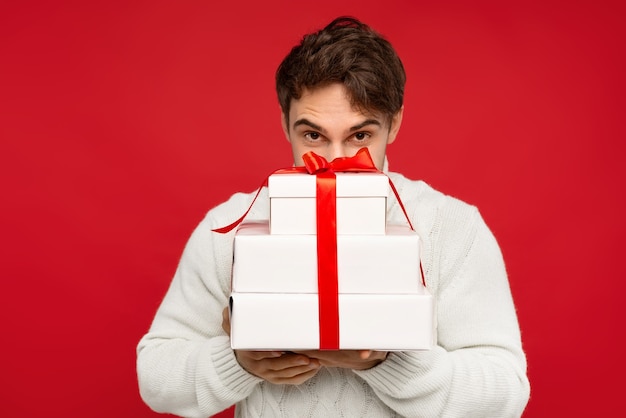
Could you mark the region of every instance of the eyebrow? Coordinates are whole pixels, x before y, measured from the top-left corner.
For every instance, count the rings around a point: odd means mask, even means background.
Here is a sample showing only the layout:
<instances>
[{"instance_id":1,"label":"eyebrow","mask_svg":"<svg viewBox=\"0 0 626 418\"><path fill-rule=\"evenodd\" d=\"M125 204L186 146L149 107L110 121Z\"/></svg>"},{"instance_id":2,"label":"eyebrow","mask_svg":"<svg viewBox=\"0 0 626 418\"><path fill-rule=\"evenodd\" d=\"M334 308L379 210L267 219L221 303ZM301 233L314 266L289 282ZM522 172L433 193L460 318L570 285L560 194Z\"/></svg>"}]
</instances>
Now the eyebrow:
<instances>
[{"instance_id":1,"label":"eyebrow","mask_svg":"<svg viewBox=\"0 0 626 418\"><path fill-rule=\"evenodd\" d=\"M354 126L350 128L350 131L356 131L361 129L367 126L372 125L381 126L381 122L375 119L367 119L361 123Z\"/></svg>"},{"instance_id":2,"label":"eyebrow","mask_svg":"<svg viewBox=\"0 0 626 418\"><path fill-rule=\"evenodd\" d=\"M312 122L305 118L301 118L301 119L296 120L293 125L294 129L302 125L308 126L316 130L323 132L325 131L322 127Z\"/></svg>"},{"instance_id":3,"label":"eyebrow","mask_svg":"<svg viewBox=\"0 0 626 418\"><path fill-rule=\"evenodd\" d=\"M312 122L305 118L295 120L293 127L294 129L301 125L308 126L318 131L325 132L325 129L318 125ZM368 119L352 127L348 130L351 132L357 131L367 126L372 125L381 126L381 122L375 119Z\"/></svg>"}]
</instances>

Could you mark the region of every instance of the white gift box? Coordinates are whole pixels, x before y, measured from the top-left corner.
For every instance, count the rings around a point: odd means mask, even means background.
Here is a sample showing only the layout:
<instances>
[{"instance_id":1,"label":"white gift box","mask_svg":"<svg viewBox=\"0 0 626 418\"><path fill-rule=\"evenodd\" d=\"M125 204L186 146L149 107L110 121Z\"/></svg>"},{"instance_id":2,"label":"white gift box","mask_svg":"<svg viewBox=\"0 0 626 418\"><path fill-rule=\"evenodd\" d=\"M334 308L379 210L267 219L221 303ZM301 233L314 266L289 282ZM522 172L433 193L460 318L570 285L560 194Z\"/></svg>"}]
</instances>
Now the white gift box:
<instances>
[{"instance_id":1,"label":"white gift box","mask_svg":"<svg viewBox=\"0 0 626 418\"><path fill-rule=\"evenodd\" d=\"M317 277L317 235L276 235L270 234L267 221L247 222L240 225L235 235L232 283L232 290L236 292L275 293L316 293L318 288ZM410 294L420 292L422 287L419 264L420 254L419 235L407 225L388 225L386 235L337 235L337 264L339 293L366 294Z\"/></svg>"},{"instance_id":2,"label":"white gift box","mask_svg":"<svg viewBox=\"0 0 626 418\"><path fill-rule=\"evenodd\" d=\"M400 295L348 294L339 294L339 349L368 349L389 351L406 350L430 350L436 343L436 329L433 298L425 287L417 293ZM230 299L231 345L233 349L258 350L294 350L319 349L318 295L313 294L238 293L233 292Z\"/></svg>"},{"instance_id":3,"label":"white gift box","mask_svg":"<svg viewBox=\"0 0 626 418\"><path fill-rule=\"evenodd\" d=\"M386 219L386 203L389 192L389 181L386 175L379 173L336 173L336 184L337 234L384 234ZM268 180L268 190L270 201L270 222L271 234L316 234L316 176L302 173L292 174L272 174Z\"/></svg>"}]
</instances>

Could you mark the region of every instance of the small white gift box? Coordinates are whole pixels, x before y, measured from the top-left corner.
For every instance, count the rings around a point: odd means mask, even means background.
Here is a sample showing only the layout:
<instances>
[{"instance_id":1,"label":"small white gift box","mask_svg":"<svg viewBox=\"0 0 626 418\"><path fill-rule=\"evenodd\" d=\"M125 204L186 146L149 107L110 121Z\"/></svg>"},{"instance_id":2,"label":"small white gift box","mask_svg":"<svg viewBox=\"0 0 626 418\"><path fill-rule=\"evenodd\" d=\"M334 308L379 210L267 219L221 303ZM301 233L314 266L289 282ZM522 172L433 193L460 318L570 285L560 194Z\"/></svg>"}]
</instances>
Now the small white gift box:
<instances>
[{"instance_id":1,"label":"small white gift box","mask_svg":"<svg viewBox=\"0 0 626 418\"><path fill-rule=\"evenodd\" d=\"M389 191L389 181L387 176L381 173L358 172L360 173L340 172L336 174L336 188L337 234L385 234L386 206ZM270 234L316 234L316 176L302 173L289 174L271 174L268 179L268 190L270 201Z\"/></svg>"}]
</instances>

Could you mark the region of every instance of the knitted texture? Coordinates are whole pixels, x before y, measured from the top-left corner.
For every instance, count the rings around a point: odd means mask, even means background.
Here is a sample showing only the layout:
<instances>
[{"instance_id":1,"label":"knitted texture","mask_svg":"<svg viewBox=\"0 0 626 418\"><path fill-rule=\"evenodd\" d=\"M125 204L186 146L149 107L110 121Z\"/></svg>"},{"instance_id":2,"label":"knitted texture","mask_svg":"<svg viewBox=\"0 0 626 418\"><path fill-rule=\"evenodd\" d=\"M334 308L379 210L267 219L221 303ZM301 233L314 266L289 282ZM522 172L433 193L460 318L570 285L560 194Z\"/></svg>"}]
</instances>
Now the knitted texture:
<instances>
[{"instance_id":1,"label":"knitted texture","mask_svg":"<svg viewBox=\"0 0 626 418\"><path fill-rule=\"evenodd\" d=\"M141 396L148 405L156 411L188 417L208 417L235 404L237 417L425 417L519 417L528 402L529 386L517 319L500 250L496 241L475 207L435 191L423 182L409 180L397 173L388 173L396 186L413 224L422 241L422 260L427 286L436 298L438 321L438 345L430 351L391 352L385 361L366 371L331 368L322 368L315 377L300 385L274 385L251 375L239 365L230 346L228 337L221 328L222 311L228 304L233 255L233 232L221 235L210 230L231 223L248 208L254 194L239 193L210 211L190 237L170 286L157 312L149 332L141 339L137 348L137 370ZM264 189L246 219L267 219L269 215L269 200ZM397 201L391 197L388 203L388 223L406 222Z\"/></svg>"}]
</instances>

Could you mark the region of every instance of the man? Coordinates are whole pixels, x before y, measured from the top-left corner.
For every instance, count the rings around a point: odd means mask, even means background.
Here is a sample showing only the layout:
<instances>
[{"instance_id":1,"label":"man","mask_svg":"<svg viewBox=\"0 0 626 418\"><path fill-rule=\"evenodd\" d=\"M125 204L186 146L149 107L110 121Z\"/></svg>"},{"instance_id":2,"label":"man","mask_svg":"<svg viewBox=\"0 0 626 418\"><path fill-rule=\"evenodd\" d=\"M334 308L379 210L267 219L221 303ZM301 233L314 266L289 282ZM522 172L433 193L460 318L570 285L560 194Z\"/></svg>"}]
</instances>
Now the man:
<instances>
[{"instance_id":1,"label":"man","mask_svg":"<svg viewBox=\"0 0 626 418\"><path fill-rule=\"evenodd\" d=\"M388 172L423 243L422 261L427 286L437 299L438 345L429 351L388 352L347 350L292 352L231 350L226 309L230 289L234 233L222 234L211 231L229 224L249 207L253 195L235 194L230 200L211 210L193 233L182 256L178 270L148 332L139 343L137 366L141 396L154 410L190 417L205 417L237 404L236 416L359 417L419 416L424 417L500 417L521 415L529 396L525 356L521 347L519 328L499 247L475 208L434 190L422 182L409 180L399 174ZM302 165L302 155L311 150L329 160L355 154L361 147L367 147L377 167L386 172L386 146L394 141L402 122L405 75L402 63L389 43L369 27L353 18L338 18L320 31L306 36L281 63L276 76L277 91L282 112L282 125L297 165ZM246 219L268 219L269 213L268 195L264 189ZM388 208L388 221L402 222L404 216L397 202L391 201Z\"/></svg>"}]
</instances>

